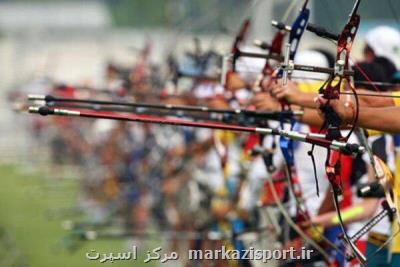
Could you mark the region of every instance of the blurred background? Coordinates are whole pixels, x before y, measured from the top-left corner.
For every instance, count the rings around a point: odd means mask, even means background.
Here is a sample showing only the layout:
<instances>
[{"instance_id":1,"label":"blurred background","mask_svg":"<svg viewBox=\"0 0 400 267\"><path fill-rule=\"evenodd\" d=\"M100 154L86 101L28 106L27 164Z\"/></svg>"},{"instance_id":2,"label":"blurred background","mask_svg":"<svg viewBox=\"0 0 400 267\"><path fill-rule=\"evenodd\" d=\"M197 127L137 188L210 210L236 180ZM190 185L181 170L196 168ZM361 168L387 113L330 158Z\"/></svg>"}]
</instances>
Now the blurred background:
<instances>
[{"instance_id":1,"label":"blurred background","mask_svg":"<svg viewBox=\"0 0 400 267\"><path fill-rule=\"evenodd\" d=\"M1 159L0 174L0 267L17 266L45 267L64 266L96 266L99 262L89 262L84 254L92 249L99 251L127 251L132 244L138 244L144 250L169 241L149 239L145 240L130 236L122 238L100 238L94 241L81 241L75 222L86 222L96 229L96 224L108 223L118 207L104 207L113 204L114 196L121 193L121 186L112 184L113 179L101 178L108 183L105 197L89 198L85 195L96 187L91 187L107 168L107 156L101 159L85 158L90 156L85 147L96 142L100 143L125 134L124 125L115 126L90 124L76 127L85 130L68 133L69 123L48 126L44 120L22 113L14 112L12 103L30 93L38 94L52 92L48 87L71 84L92 88L112 87L113 80L110 76L122 69L132 74L133 70L145 61L151 72L151 87L159 92L168 87L168 59L173 55L180 64L185 64L185 51L194 51L198 40L203 51L214 51L220 54L228 53L243 18L251 17L253 21L250 34L246 41L249 46L254 39L270 40L275 30L270 25L271 19L280 19L291 1L287 0L125 0L15 0L11 1L0 0L0 121L1 125L0 138ZM396 25L396 13L392 10L400 10L400 1L386 1L364 0L361 8L362 24L353 55L356 59L361 53L363 34L376 24ZM315 0L310 2L312 21L337 32L342 28L353 3L346 0ZM125 164L122 155L118 163L112 162L113 166L134 164L151 166L134 174L124 174L122 179L132 179L146 189L161 186L158 180L148 185L136 177L155 169L150 165L167 159L159 155L154 157L160 161L142 163L144 156L137 155L144 152L149 154L153 145L135 150L138 160ZM165 219L147 219L158 215L144 208L146 201L151 201L154 209L158 200L144 197L150 194L131 190L126 197L140 203L138 210L132 207L132 213L142 217L137 224L152 224L151 229L161 229L154 221ZM318 46L335 50L331 43L306 34L302 43L302 47L314 47L318 39ZM127 141L128 145L137 148L140 144L140 138ZM106 149L102 152L117 158L119 153ZM121 262L117 266L141 266L139 262L134 264ZM98 127L96 134L86 134L91 127ZM120 217L120 222L113 222L112 226L125 224ZM140 135L147 134L138 130L135 134ZM96 147L95 151L101 153L101 147ZM96 198L102 205L94 204ZM160 145L165 153L166 145ZM80 137L85 141L77 142Z\"/></svg>"}]
</instances>

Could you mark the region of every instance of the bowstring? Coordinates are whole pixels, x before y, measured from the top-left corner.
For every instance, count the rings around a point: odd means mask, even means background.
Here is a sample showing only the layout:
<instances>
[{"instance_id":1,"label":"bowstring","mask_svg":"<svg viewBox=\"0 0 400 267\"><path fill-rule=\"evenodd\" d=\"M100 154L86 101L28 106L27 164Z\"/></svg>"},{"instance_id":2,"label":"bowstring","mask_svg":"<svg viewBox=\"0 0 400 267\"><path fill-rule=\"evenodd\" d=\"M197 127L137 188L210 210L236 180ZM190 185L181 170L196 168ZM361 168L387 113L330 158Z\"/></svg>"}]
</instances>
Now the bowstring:
<instances>
[{"instance_id":1,"label":"bowstring","mask_svg":"<svg viewBox=\"0 0 400 267\"><path fill-rule=\"evenodd\" d=\"M363 77L367 80L368 84L372 86L376 92L381 92L381 91L375 84L372 80L365 72L360 66L357 61L354 60L350 57L349 59L351 63L355 64L354 65Z\"/></svg>"}]
</instances>

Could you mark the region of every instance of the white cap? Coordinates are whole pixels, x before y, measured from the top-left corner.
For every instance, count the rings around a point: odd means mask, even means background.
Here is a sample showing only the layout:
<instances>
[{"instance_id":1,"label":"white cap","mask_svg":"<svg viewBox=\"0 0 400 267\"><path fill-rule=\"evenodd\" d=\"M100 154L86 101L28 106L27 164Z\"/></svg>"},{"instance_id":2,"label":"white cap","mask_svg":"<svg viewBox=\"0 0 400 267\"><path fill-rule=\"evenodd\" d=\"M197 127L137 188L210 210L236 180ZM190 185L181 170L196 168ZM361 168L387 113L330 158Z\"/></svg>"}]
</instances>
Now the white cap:
<instances>
[{"instance_id":1,"label":"white cap","mask_svg":"<svg viewBox=\"0 0 400 267\"><path fill-rule=\"evenodd\" d=\"M246 102L247 103L250 99L252 97L252 93L249 90L245 89L239 89L235 91L235 97L238 101L242 102Z\"/></svg>"},{"instance_id":2,"label":"white cap","mask_svg":"<svg viewBox=\"0 0 400 267\"><path fill-rule=\"evenodd\" d=\"M224 92L224 87L218 84L210 83L200 83L199 85L195 85L197 86L193 89L193 93L196 98L201 99L211 98L217 95L222 95Z\"/></svg>"},{"instance_id":3,"label":"white cap","mask_svg":"<svg viewBox=\"0 0 400 267\"><path fill-rule=\"evenodd\" d=\"M239 58L236 63L236 71L239 73L240 77L248 83L253 83L259 76L262 72L266 62L266 59L262 58L239 57ZM247 46L240 48L241 52L267 54L264 51L256 47L248 47Z\"/></svg>"},{"instance_id":4,"label":"white cap","mask_svg":"<svg viewBox=\"0 0 400 267\"><path fill-rule=\"evenodd\" d=\"M295 60L295 64L310 66L327 67L329 67L329 62L326 56L322 53L317 51L311 50L306 50L304 51L300 51L296 53ZM295 71L294 70L292 76L295 78L299 77L302 79L295 79L298 80L303 80L303 81L308 79L312 81L313 79L317 79L324 80L328 79L328 74L319 73L315 72Z\"/></svg>"},{"instance_id":5,"label":"white cap","mask_svg":"<svg viewBox=\"0 0 400 267\"><path fill-rule=\"evenodd\" d=\"M396 65L399 70L400 66L400 32L392 27L384 26L379 26L369 31L366 35L365 40L368 45L374 52L376 56L380 57L384 57L391 61Z\"/></svg>"}]
</instances>

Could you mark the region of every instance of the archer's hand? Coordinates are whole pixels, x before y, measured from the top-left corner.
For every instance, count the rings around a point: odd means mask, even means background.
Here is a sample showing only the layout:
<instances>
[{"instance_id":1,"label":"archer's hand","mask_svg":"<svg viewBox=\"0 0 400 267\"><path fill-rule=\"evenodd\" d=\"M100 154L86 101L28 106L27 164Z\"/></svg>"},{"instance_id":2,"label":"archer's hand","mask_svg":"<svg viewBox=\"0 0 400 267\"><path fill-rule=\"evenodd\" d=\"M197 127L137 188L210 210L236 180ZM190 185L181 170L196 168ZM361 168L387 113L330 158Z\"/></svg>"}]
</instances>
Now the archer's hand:
<instances>
[{"instance_id":1,"label":"archer's hand","mask_svg":"<svg viewBox=\"0 0 400 267\"><path fill-rule=\"evenodd\" d=\"M273 99L269 93L262 92L255 95L252 100L251 103L257 110L268 111L278 111L280 110L280 106L278 102L274 99Z\"/></svg>"},{"instance_id":2,"label":"archer's hand","mask_svg":"<svg viewBox=\"0 0 400 267\"><path fill-rule=\"evenodd\" d=\"M246 83L238 74L231 71L230 70L227 74L226 82L225 86L227 90L232 91L234 91L243 88L247 88L248 86Z\"/></svg>"},{"instance_id":3,"label":"archer's hand","mask_svg":"<svg viewBox=\"0 0 400 267\"><path fill-rule=\"evenodd\" d=\"M332 100L328 101L322 97L317 97L315 101L316 102L316 106L319 112L319 115L323 118L324 118L324 114L321 110L321 108L327 105L329 105L338 115L343 121L344 124L349 124L353 121L354 113L354 109L352 106L351 102L344 102L340 100Z\"/></svg>"},{"instance_id":4,"label":"archer's hand","mask_svg":"<svg viewBox=\"0 0 400 267\"><path fill-rule=\"evenodd\" d=\"M270 92L271 88L274 84L276 84L277 81L273 79L272 80L270 76L265 76L261 81L260 86L261 84L261 88L263 92Z\"/></svg>"},{"instance_id":5,"label":"archer's hand","mask_svg":"<svg viewBox=\"0 0 400 267\"><path fill-rule=\"evenodd\" d=\"M301 92L299 91L297 83L290 81L289 81L287 85L283 86L281 84L277 83L273 84L271 87L271 95L279 100L285 100L289 103L294 104L296 104L298 99L301 94Z\"/></svg>"}]
</instances>

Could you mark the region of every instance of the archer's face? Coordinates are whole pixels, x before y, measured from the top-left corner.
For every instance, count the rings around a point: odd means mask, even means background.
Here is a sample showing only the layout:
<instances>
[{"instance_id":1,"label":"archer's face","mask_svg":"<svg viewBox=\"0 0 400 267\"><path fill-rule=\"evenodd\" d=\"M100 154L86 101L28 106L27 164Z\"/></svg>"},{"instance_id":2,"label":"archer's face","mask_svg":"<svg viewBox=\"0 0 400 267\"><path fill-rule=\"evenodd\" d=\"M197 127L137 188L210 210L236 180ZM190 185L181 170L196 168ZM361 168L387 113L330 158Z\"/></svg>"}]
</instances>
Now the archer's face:
<instances>
[{"instance_id":1,"label":"archer's face","mask_svg":"<svg viewBox=\"0 0 400 267\"><path fill-rule=\"evenodd\" d=\"M372 63L374 60L376 56L375 55L375 54L371 48L367 45L366 44L363 51L365 62L370 63Z\"/></svg>"}]
</instances>

